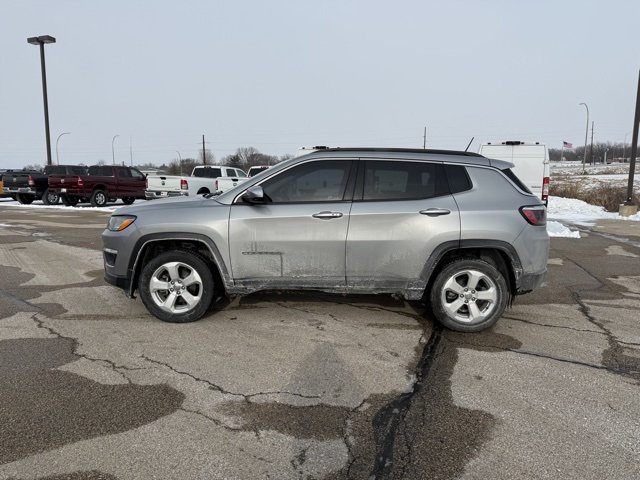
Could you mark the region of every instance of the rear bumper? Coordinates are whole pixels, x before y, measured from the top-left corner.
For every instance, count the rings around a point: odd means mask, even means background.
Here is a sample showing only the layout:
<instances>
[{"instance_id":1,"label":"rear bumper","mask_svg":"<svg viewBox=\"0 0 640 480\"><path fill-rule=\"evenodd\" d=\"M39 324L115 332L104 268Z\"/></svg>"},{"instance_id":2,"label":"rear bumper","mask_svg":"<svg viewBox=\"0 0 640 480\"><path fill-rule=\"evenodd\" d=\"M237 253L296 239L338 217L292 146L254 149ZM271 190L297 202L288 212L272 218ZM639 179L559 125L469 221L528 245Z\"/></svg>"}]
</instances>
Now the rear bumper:
<instances>
[{"instance_id":1,"label":"rear bumper","mask_svg":"<svg viewBox=\"0 0 640 480\"><path fill-rule=\"evenodd\" d=\"M3 186L2 191L3 193L11 195L19 194L23 194L36 195L36 192L37 193L35 189L30 187L7 187Z\"/></svg>"},{"instance_id":2,"label":"rear bumper","mask_svg":"<svg viewBox=\"0 0 640 480\"><path fill-rule=\"evenodd\" d=\"M186 191L182 191L178 192L174 191L145 191L145 199L149 200L156 199L168 198L173 197L180 197L187 196L190 194Z\"/></svg>"}]
</instances>

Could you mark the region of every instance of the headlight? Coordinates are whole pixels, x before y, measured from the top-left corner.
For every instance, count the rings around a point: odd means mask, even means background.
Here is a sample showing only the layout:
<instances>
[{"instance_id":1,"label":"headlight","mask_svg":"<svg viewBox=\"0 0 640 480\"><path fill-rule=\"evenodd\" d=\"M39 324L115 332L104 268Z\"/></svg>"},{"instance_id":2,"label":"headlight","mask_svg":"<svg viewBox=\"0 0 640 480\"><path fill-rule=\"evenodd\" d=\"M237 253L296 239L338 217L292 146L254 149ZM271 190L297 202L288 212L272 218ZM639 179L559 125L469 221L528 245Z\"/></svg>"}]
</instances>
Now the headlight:
<instances>
[{"instance_id":1,"label":"headlight","mask_svg":"<svg viewBox=\"0 0 640 480\"><path fill-rule=\"evenodd\" d=\"M123 215L115 216L115 215L110 217L107 225L107 229L111 231L121 231L125 229L130 225L136 220L136 216L127 215Z\"/></svg>"}]
</instances>

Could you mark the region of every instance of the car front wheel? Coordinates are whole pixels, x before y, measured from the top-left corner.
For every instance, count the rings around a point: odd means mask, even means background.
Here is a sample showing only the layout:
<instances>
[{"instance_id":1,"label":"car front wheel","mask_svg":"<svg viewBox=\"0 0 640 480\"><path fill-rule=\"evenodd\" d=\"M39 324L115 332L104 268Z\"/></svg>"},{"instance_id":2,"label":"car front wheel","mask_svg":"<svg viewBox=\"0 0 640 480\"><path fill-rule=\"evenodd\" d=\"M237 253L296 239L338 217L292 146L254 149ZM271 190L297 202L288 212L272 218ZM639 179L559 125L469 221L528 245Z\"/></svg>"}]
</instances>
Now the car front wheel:
<instances>
[{"instance_id":1,"label":"car front wheel","mask_svg":"<svg viewBox=\"0 0 640 480\"><path fill-rule=\"evenodd\" d=\"M438 321L451 330L466 332L478 332L490 327L501 317L507 305L509 294L507 283L502 273L492 265L482 260L475 258L459 258L446 265L437 276L430 292L430 301L432 312Z\"/></svg>"},{"instance_id":2,"label":"car front wheel","mask_svg":"<svg viewBox=\"0 0 640 480\"><path fill-rule=\"evenodd\" d=\"M163 321L175 323L184 323L196 321L204 315L214 298L214 278L211 270L205 259L198 254L194 252L180 250L161 254L146 264L142 270L139 283L139 290L142 301L149 312Z\"/></svg>"}]
</instances>

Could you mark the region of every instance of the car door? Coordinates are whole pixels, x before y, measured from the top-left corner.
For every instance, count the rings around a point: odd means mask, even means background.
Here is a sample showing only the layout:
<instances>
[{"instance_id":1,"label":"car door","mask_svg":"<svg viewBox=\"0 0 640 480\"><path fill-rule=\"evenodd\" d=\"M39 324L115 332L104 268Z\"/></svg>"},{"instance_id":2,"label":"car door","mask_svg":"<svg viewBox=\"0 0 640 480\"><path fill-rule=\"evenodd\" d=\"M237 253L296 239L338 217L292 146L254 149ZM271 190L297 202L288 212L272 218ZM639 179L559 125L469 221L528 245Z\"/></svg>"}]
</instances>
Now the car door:
<instances>
[{"instance_id":1,"label":"car door","mask_svg":"<svg viewBox=\"0 0 640 480\"><path fill-rule=\"evenodd\" d=\"M264 189L266 203L258 205L245 204L240 196L230 209L229 237L231 269L237 285L263 289L271 287L316 288L344 291L346 283L345 268L345 245L355 174L352 161L319 159L295 165L263 181L258 185Z\"/></svg>"},{"instance_id":2,"label":"car door","mask_svg":"<svg viewBox=\"0 0 640 480\"><path fill-rule=\"evenodd\" d=\"M347 286L349 291L383 292L412 291L419 297L424 286L425 267L429 258L436 248L449 242L457 244L460 238L460 217L454 197L449 193L443 166L436 162L389 160L367 160L361 159L347 237L346 257Z\"/></svg>"}]
</instances>

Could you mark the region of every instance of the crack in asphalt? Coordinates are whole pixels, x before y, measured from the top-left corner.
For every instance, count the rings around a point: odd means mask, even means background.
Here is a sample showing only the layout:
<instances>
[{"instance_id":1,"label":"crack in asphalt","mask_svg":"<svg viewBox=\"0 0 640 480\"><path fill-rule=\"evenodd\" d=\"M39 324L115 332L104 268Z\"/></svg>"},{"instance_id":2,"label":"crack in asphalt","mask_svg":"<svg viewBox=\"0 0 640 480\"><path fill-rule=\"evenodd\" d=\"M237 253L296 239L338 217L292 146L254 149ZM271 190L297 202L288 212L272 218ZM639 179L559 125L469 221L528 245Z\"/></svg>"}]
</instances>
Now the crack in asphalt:
<instances>
[{"instance_id":1,"label":"crack in asphalt","mask_svg":"<svg viewBox=\"0 0 640 480\"><path fill-rule=\"evenodd\" d=\"M198 382L204 383L209 386L209 388L225 395L240 397L249 402L255 397L274 395L289 395L300 398L309 399L318 399L323 398L319 395L305 395L298 393L283 391L259 392L250 394L246 394L229 391L218 385L208 380L196 376L188 372L179 370L168 363L156 360L143 354L139 356L148 361L148 362L163 366L180 375L186 376Z\"/></svg>"},{"instance_id":2,"label":"crack in asphalt","mask_svg":"<svg viewBox=\"0 0 640 480\"><path fill-rule=\"evenodd\" d=\"M437 349L442 337L443 326L436 324L424 348L416 369L416 381L411 392L403 393L376 414L373 421L375 442L378 447L376 453L373 467L368 478L388 478L393 470L394 463L393 452L398 429L411 406L412 399L421 389L424 381L428 376L432 365L437 355ZM404 443L408 449L410 458L412 445L410 441Z\"/></svg>"},{"instance_id":3,"label":"crack in asphalt","mask_svg":"<svg viewBox=\"0 0 640 480\"><path fill-rule=\"evenodd\" d=\"M129 384L133 384L132 380L120 370L129 371L134 371L145 370L145 368L136 368L123 365L119 365L112 361L107 359L98 358L83 354L78 353L78 349L80 344L76 338L63 335L51 327L44 324L45 320L38 319L36 314L31 317L36 324L38 328L46 330L52 335L60 339L69 340L72 342L72 354L78 357L97 363L102 363L111 367L111 370L123 377L124 380Z\"/></svg>"}]
</instances>

